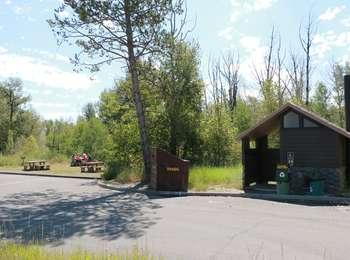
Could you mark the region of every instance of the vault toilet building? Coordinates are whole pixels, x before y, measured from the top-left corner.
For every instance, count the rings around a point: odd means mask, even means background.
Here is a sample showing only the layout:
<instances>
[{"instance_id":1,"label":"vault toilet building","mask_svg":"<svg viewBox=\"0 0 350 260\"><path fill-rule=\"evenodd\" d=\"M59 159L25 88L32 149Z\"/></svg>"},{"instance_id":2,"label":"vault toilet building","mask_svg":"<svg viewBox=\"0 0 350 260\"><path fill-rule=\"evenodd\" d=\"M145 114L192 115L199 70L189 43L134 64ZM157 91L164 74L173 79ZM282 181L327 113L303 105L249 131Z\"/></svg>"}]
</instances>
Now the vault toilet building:
<instances>
[{"instance_id":1,"label":"vault toilet building","mask_svg":"<svg viewBox=\"0 0 350 260\"><path fill-rule=\"evenodd\" d=\"M261 184L265 184L271 181L275 181L276 166L278 163L289 164L290 186L291 193L298 194L302 194L306 191L310 181L315 178L319 178L325 180L325 192L328 194L340 194L345 187L349 175L350 153L349 143L350 135L350 75L344 76L345 100L345 112L346 130L317 115L302 107L292 103L287 103L278 110L261 121L255 126L240 134L239 138L242 140L243 185L246 190L252 183ZM277 138L278 142L273 142L276 145L272 146L272 140Z\"/></svg>"}]
</instances>

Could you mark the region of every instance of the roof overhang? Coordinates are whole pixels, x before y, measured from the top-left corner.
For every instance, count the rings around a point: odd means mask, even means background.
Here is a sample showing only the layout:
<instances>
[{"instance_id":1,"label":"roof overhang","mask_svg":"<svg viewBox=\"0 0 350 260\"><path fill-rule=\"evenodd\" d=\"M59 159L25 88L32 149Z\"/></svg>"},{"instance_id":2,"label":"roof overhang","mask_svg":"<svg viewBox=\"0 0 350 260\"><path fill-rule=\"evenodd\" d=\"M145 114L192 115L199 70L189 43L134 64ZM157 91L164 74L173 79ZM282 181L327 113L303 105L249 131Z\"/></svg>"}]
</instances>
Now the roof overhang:
<instances>
[{"instance_id":1,"label":"roof overhang","mask_svg":"<svg viewBox=\"0 0 350 260\"><path fill-rule=\"evenodd\" d=\"M253 127L241 133L237 138L242 139L248 138L255 139L267 135L280 126L280 116L289 110L293 110L298 113L303 115L308 118L328 128L345 137L350 139L350 133L344 129L334 124L312 112L298 105L288 102L279 109L265 118L259 122Z\"/></svg>"}]
</instances>

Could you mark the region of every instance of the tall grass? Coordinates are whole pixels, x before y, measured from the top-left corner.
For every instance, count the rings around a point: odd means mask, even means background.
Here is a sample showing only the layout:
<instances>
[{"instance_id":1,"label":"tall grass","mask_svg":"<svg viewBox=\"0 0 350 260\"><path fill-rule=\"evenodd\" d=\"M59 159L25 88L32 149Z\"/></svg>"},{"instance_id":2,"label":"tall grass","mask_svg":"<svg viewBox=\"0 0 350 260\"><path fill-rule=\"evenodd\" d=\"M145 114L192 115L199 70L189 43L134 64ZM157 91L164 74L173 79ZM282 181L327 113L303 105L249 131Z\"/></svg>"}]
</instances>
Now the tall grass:
<instances>
[{"instance_id":1,"label":"tall grass","mask_svg":"<svg viewBox=\"0 0 350 260\"><path fill-rule=\"evenodd\" d=\"M136 260L140 259L141 260L164 259L160 257L155 257L146 251L138 249L137 246L131 250L132 251L112 254L103 253L105 254L92 253L87 251L80 250L70 253L65 253L62 251L46 251L41 247L33 245L22 245L10 243L0 243L0 260L88 260L105 260Z\"/></svg>"},{"instance_id":2,"label":"tall grass","mask_svg":"<svg viewBox=\"0 0 350 260\"><path fill-rule=\"evenodd\" d=\"M222 188L231 188L242 189L242 169L241 164L233 167L195 167L190 169L189 184L189 188L194 190L203 191L213 187Z\"/></svg>"},{"instance_id":3,"label":"tall grass","mask_svg":"<svg viewBox=\"0 0 350 260\"><path fill-rule=\"evenodd\" d=\"M13 167L17 167L21 165L22 164L22 160L20 155L16 154L12 155L4 155L0 154L0 167L7 167L5 166Z\"/></svg>"}]
</instances>

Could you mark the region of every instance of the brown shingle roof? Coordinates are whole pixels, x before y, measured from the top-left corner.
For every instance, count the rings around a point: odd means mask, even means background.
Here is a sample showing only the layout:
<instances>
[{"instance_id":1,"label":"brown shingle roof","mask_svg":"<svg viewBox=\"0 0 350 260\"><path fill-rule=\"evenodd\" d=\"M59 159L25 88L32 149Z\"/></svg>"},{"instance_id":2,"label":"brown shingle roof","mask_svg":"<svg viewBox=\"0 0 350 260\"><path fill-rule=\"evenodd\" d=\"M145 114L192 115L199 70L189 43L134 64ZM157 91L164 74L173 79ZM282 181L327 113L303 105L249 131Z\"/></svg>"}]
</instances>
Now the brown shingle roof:
<instances>
[{"instance_id":1,"label":"brown shingle roof","mask_svg":"<svg viewBox=\"0 0 350 260\"><path fill-rule=\"evenodd\" d=\"M314 113L298 105L288 102L279 109L262 120L253 127L241 133L237 138L241 139L249 137L252 138L257 138L267 134L276 128L280 126L280 121L278 120L281 115L285 112L289 110L293 110L305 116L306 117L311 119L319 124L324 126L328 128L345 137L350 139L350 133L344 129L334 124Z\"/></svg>"}]
</instances>

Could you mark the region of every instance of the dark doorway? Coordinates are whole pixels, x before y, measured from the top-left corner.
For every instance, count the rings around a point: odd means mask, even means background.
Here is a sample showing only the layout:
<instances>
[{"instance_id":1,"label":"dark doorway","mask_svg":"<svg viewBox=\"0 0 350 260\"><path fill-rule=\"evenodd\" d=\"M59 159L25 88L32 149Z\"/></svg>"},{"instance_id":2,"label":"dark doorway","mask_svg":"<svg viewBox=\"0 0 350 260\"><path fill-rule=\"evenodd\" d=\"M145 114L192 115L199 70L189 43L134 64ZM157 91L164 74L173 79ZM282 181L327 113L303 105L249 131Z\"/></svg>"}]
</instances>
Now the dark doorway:
<instances>
[{"instance_id":1,"label":"dark doorway","mask_svg":"<svg viewBox=\"0 0 350 260\"><path fill-rule=\"evenodd\" d=\"M275 177L276 167L280 160L279 138L279 134L277 132L277 137L271 135L272 137L265 136L255 139L255 147L251 148L252 146L250 140L243 140L243 144L242 146L244 155L243 158L244 169L243 184L244 188L248 188L251 184L262 185L267 185L272 182L275 182ZM273 144L269 145L269 140L274 140Z\"/></svg>"}]
</instances>

